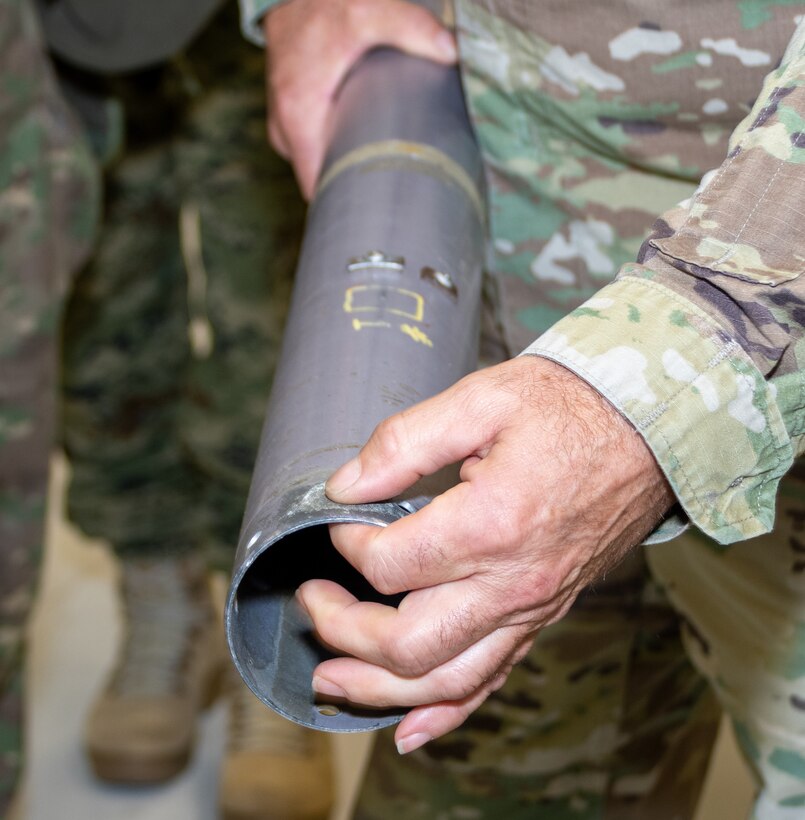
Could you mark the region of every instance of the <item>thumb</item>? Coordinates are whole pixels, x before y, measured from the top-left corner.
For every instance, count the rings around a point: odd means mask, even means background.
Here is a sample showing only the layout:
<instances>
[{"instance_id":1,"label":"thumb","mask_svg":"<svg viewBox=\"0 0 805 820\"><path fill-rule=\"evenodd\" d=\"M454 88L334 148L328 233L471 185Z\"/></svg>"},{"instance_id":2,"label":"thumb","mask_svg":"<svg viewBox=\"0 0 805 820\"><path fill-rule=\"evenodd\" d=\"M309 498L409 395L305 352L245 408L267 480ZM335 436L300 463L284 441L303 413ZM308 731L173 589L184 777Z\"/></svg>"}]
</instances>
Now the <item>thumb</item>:
<instances>
[{"instance_id":1,"label":"thumb","mask_svg":"<svg viewBox=\"0 0 805 820\"><path fill-rule=\"evenodd\" d=\"M466 389L467 378L440 394L381 422L357 456L334 473L326 484L325 491L332 500L342 503L362 503L394 497L423 477L478 453L487 444L488 428L473 405L473 391Z\"/></svg>"},{"instance_id":2,"label":"thumb","mask_svg":"<svg viewBox=\"0 0 805 820\"><path fill-rule=\"evenodd\" d=\"M444 64L456 63L458 57L456 41L452 32L441 24L439 20L427 10L406 0L390 0L386 5L373 7L378 13L368 15L364 25L362 38L369 47L376 45L385 45L396 48L408 54Z\"/></svg>"}]
</instances>

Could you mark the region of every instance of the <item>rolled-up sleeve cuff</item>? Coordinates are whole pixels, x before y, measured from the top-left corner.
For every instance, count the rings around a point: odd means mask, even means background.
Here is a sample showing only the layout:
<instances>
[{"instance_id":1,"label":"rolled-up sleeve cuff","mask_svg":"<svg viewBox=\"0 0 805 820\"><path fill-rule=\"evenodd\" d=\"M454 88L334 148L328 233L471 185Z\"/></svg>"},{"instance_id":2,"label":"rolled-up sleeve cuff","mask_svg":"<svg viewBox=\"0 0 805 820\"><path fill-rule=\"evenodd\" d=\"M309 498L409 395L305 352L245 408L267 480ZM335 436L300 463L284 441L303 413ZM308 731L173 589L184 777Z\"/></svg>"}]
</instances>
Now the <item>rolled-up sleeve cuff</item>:
<instances>
[{"instance_id":1,"label":"rolled-up sleeve cuff","mask_svg":"<svg viewBox=\"0 0 805 820\"><path fill-rule=\"evenodd\" d=\"M240 0L241 28L244 37L251 42L261 47L265 47L265 39L262 27L262 19L269 9L288 0Z\"/></svg>"},{"instance_id":2,"label":"rolled-up sleeve cuff","mask_svg":"<svg viewBox=\"0 0 805 820\"><path fill-rule=\"evenodd\" d=\"M643 435L690 521L719 543L731 543L768 532L773 526L776 485L794 461L792 444L776 402L774 390L739 344L701 308L651 278L651 272L637 264L624 267L619 278L556 324L522 353L549 358L577 374L608 399ZM646 543L670 539L685 527L684 516L667 518Z\"/></svg>"}]
</instances>

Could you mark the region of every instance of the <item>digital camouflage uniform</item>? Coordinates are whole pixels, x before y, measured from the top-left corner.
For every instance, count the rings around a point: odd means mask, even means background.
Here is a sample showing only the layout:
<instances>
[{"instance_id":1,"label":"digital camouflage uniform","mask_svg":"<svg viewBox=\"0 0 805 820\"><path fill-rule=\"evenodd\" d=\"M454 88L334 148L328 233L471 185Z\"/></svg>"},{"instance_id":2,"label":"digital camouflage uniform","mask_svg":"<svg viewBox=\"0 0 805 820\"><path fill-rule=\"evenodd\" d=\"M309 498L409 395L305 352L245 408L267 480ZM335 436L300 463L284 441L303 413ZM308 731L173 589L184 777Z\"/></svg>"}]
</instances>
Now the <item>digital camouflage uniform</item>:
<instances>
[{"instance_id":1,"label":"digital camouflage uniform","mask_svg":"<svg viewBox=\"0 0 805 820\"><path fill-rule=\"evenodd\" d=\"M691 533L645 551L657 577L683 615L685 645L735 720L740 743L762 782L757 818L800 818L805 810L805 534L805 495L792 460L803 450L805 383L802 371L804 303L802 208L805 186L805 30L794 33L805 3L789 0L676 0L661 4L614 2L559 3L554 0L455 0L455 17L468 102L486 163L491 229L488 266L497 284L501 321L509 351L548 356L579 374L607 397L646 438L681 502L650 540L658 543L680 533L688 519L713 540ZM400 760L389 743L378 743L356 814L363 818L557 818L690 817L714 718L706 696L674 651L673 620L638 560L620 573L584 596L565 621L542 632L528 658L463 728ZM242 0L244 32L259 43L258 21L273 0ZM697 195L692 197L705 172L718 168Z\"/></svg>"},{"instance_id":2,"label":"digital camouflage uniform","mask_svg":"<svg viewBox=\"0 0 805 820\"><path fill-rule=\"evenodd\" d=\"M0 0L0 817L4 817L17 782L21 762L22 682L26 620L30 611L41 554L48 466L54 409L56 352L62 303L73 274L88 251L97 217L97 173L87 149L56 88L29 0Z\"/></svg>"},{"instance_id":3,"label":"digital camouflage uniform","mask_svg":"<svg viewBox=\"0 0 805 820\"><path fill-rule=\"evenodd\" d=\"M68 515L89 534L110 540L120 556L171 555L203 549L220 568L230 569L265 410L305 210L289 166L266 148L263 54L243 41L238 30L236 8L230 4L183 55L158 68L107 81L71 74L70 81L88 91L117 98L125 111L127 146L107 170L104 227L93 260L78 279L66 316L64 440L73 471L68 500Z\"/></svg>"}]
</instances>

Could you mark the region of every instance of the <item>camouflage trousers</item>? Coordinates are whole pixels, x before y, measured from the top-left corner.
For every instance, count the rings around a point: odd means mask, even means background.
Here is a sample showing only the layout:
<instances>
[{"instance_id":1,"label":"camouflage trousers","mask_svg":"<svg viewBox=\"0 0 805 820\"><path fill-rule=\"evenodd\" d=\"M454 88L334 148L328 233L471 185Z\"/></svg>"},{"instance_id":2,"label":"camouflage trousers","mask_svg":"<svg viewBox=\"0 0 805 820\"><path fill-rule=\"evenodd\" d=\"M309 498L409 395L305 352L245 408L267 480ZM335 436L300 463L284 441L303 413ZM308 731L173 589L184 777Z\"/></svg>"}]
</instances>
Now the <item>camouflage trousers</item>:
<instances>
[{"instance_id":1,"label":"camouflage trousers","mask_svg":"<svg viewBox=\"0 0 805 820\"><path fill-rule=\"evenodd\" d=\"M501 323L511 353L516 353L610 279L636 252L656 217L690 195L703 173L723 162L730 134L759 92L765 73L779 61L805 3L717 0L707 2L550 4L517 0L455 0L468 101L488 170L491 228L490 264L497 274ZM628 596L609 595L606 588L587 595L563 622L540 634L531 654L506 686L459 730L398 762L387 744L377 745L357 812L360 818L397 816L429 818L541 817L552 818L692 817L698 769L707 753L712 701L679 655L670 615L650 581L636 573L632 599L647 602L643 610L628 609ZM690 534L644 551L660 586L683 615L683 639L692 659L733 719L742 748L758 776L757 818L800 817L805 809L802 701L805 690L801 534L805 505L802 482L792 475L781 490L775 534L724 549ZM591 664L609 651L621 658L609 680L621 698L588 689ZM582 648L585 625L603 630L573 662L574 641ZM669 632L650 627L650 616L667 615ZM609 600L612 609L590 613L591 602ZM667 640L665 658L656 641Z\"/></svg>"},{"instance_id":2,"label":"camouflage trousers","mask_svg":"<svg viewBox=\"0 0 805 820\"><path fill-rule=\"evenodd\" d=\"M107 223L98 254L80 280L69 311L66 348L65 440L74 470L69 513L88 533L109 539L120 552L158 551L167 554L208 547L231 558L273 367L302 212L289 173L263 147L261 55L220 45L221 30L210 30L177 67L133 81L120 91L130 111L143 109L133 124L146 133L148 116L171 125L170 137L144 133L109 174ZM748 721L769 680L745 680L736 655L722 663L731 636L722 618L710 623L720 576L713 572L691 588L684 562L701 552L725 572L759 543L719 551L688 537L646 551L670 598L686 615L683 627L660 585L650 578L642 552L582 599L566 618L540 635L532 652L503 688L459 730L401 759L387 737L379 738L355 812L360 818L581 818L692 818L719 714L714 690L740 722L741 737L768 785L783 772L791 789L766 788L773 805L798 800L797 747L770 739L766 720ZM640 153L637 136L659 134L651 118L663 107L634 105L632 128L622 133L608 118L590 115L591 92L586 88L577 108L543 106L559 125L542 133L519 127L524 152L538 136L553 168L540 170L531 157L514 157L539 189L533 192L508 172L504 159L487 154L492 190L494 266L501 274L509 356L563 312L572 309L635 253L654 215L690 193L729 130L723 123L706 132L704 159L693 149L674 158L674 135L665 135L656 155ZM484 128L494 131L501 109L477 76L469 76L468 91ZM791 597L779 596L773 610L791 636L785 657L796 657L797 616ZM738 569L730 603L751 621L753 576ZM781 515L781 531L769 540L779 555L778 570L791 569L789 535L799 518ZM656 76L696 69L695 53L658 68ZM159 100L178 96L165 118L154 114ZM545 299L533 296L533 278L552 287ZM795 699L778 712L794 722ZM562 199L570 180L586 188ZM702 673L691 666L683 649L683 637ZM739 710L734 704L749 690L754 697ZM617 152L633 152L628 165L619 164ZM788 690L792 697L798 674L794 663ZM776 578L784 588L791 573Z\"/></svg>"},{"instance_id":3,"label":"camouflage trousers","mask_svg":"<svg viewBox=\"0 0 805 820\"><path fill-rule=\"evenodd\" d=\"M562 622L542 632L527 659L515 669L505 687L489 699L460 729L400 759L389 736L377 742L356 812L361 820L392 816L446 820L483 820L497 818L593 819L692 818L719 714L719 703L732 719L738 743L753 773L759 794L752 816L758 820L799 820L805 808L805 485L794 475L783 484L775 533L724 548L693 532L643 551L659 584L644 581L636 572L631 581L588 593ZM664 604L665 592L682 617L682 641L701 678L679 653L678 621Z\"/></svg>"},{"instance_id":4,"label":"camouflage trousers","mask_svg":"<svg viewBox=\"0 0 805 820\"><path fill-rule=\"evenodd\" d=\"M726 712L730 715L740 747L754 774L759 793L753 816L761 820L792 820L805 816L805 576L805 473L798 465L783 484L778 499L775 533L723 548L693 532L663 546L646 550L650 567L683 618L683 640L692 660L710 682Z\"/></svg>"},{"instance_id":5,"label":"camouflage trousers","mask_svg":"<svg viewBox=\"0 0 805 820\"><path fill-rule=\"evenodd\" d=\"M305 209L288 165L266 148L262 53L242 41L233 8L225 9L187 53L166 67L110 84L106 90L121 100L127 115L128 149L107 171L105 221L96 254L76 282L65 321L63 439L72 469L67 512L86 532L110 540L119 554L204 551L216 566L230 570L278 348Z\"/></svg>"},{"instance_id":6,"label":"camouflage trousers","mask_svg":"<svg viewBox=\"0 0 805 820\"><path fill-rule=\"evenodd\" d=\"M0 75L4 80L0 96L0 816L4 816L17 784L21 764L25 627L32 602L41 555L48 468L53 429L60 310L72 276L89 249L97 215L97 173L89 153L58 92L42 44L31 4L25 0L0 0Z\"/></svg>"},{"instance_id":7,"label":"camouflage trousers","mask_svg":"<svg viewBox=\"0 0 805 820\"><path fill-rule=\"evenodd\" d=\"M541 818L548 820L616 818L620 820L691 818L694 814L720 713L714 696L680 650L678 620L655 585L646 578L641 555L637 555L600 589L588 592L561 622L543 631L526 659L514 669L508 681L459 729L402 758L397 755L389 732L377 740L355 816L363 820L396 817L453 820Z\"/></svg>"}]
</instances>

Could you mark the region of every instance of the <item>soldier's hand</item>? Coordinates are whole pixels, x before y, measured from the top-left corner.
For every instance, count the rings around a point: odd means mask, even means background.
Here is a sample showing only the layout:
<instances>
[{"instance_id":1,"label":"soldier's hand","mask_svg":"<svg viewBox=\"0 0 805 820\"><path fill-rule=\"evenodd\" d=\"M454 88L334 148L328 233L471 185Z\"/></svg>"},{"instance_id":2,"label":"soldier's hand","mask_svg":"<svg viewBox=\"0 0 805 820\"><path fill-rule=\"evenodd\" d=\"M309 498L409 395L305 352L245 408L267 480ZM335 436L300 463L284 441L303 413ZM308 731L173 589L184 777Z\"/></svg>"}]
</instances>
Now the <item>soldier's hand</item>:
<instances>
[{"instance_id":1,"label":"soldier's hand","mask_svg":"<svg viewBox=\"0 0 805 820\"><path fill-rule=\"evenodd\" d=\"M618 412L580 378L546 359L524 356L469 376L445 392L381 423L358 456L334 474L325 488L330 498L347 504L392 498L421 477L451 463L462 462L461 482L417 512L384 528L345 524L330 527L335 546L382 594L409 591L398 608L358 600L334 582L317 580L305 583L297 593L323 641L348 656L325 661L315 671L314 688L324 695L340 695L360 705L414 707L396 729L398 748L404 753L455 728L505 681L513 665L525 655L539 630L563 616L581 590L619 562L653 528L673 502L672 492L642 438Z\"/></svg>"},{"instance_id":2,"label":"soldier's hand","mask_svg":"<svg viewBox=\"0 0 805 820\"><path fill-rule=\"evenodd\" d=\"M327 144L332 100L345 75L364 53L377 46L392 46L411 54L446 64L456 62L456 47L453 35L428 11L404 0L289 0L268 12L263 24L267 47L266 75L269 110L268 132L272 145L293 164L303 195L309 199L314 192Z\"/></svg>"}]
</instances>

